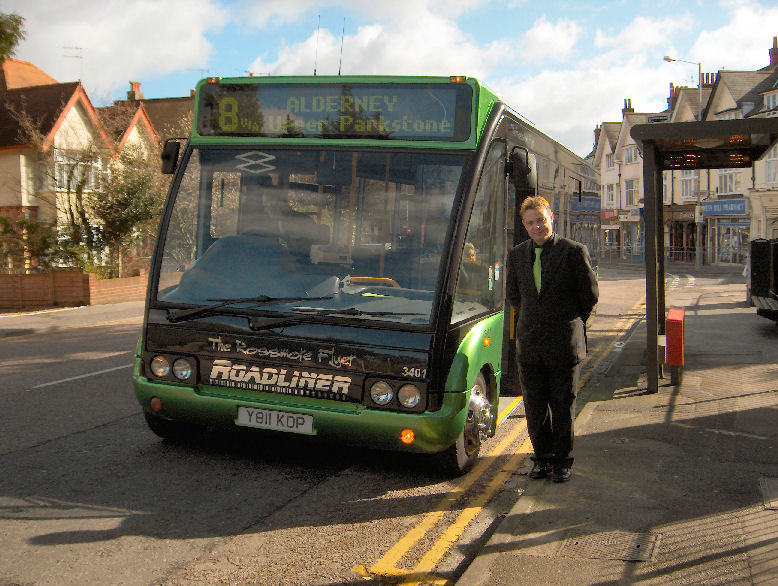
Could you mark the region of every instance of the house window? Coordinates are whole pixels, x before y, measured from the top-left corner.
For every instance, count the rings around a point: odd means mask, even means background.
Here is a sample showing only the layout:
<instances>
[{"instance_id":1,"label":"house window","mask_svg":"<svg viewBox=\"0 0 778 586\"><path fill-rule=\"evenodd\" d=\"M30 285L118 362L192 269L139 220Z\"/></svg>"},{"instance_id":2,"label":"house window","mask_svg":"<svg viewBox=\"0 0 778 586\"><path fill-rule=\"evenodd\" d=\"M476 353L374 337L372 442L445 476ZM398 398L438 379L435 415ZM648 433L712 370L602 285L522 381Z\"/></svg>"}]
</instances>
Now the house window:
<instances>
[{"instance_id":1,"label":"house window","mask_svg":"<svg viewBox=\"0 0 778 586\"><path fill-rule=\"evenodd\" d=\"M606 157L606 168L610 169L614 168L615 163L614 162L614 155L612 154L607 154Z\"/></svg>"},{"instance_id":2,"label":"house window","mask_svg":"<svg viewBox=\"0 0 778 586\"><path fill-rule=\"evenodd\" d=\"M76 192L81 191L93 191L97 188L100 181L107 172L107 167L100 157L92 158L84 151L76 151L58 150L55 155L54 179L55 187L58 191Z\"/></svg>"},{"instance_id":3,"label":"house window","mask_svg":"<svg viewBox=\"0 0 778 586\"><path fill-rule=\"evenodd\" d=\"M615 184L609 184L605 186L606 190L606 206L612 209L616 207L615 196Z\"/></svg>"},{"instance_id":4,"label":"house window","mask_svg":"<svg viewBox=\"0 0 778 586\"><path fill-rule=\"evenodd\" d=\"M625 205L635 205L639 198L638 193L638 180L625 180Z\"/></svg>"},{"instance_id":5,"label":"house window","mask_svg":"<svg viewBox=\"0 0 778 586\"><path fill-rule=\"evenodd\" d=\"M682 170L680 173L680 193L681 201L696 201L695 185L696 175L696 171L690 170Z\"/></svg>"},{"instance_id":6,"label":"house window","mask_svg":"<svg viewBox=\"0 0 778 586\"><path fill-rule=\"evenodd\" d=\"M778 105L778 92L774 93L768 94L764 96L765 108L767 110L775 109Z\"/></svg>"},{"instance_id":7,"label":"house window","mask_svg":"<svg viewBox=\"0 0 778 586\"><path fill-rule=\"evenodd\" d=\"M738 182L739 170L735 169L720 169L718 173L719 184L718 191L719 194L732 194L738 192Z\"/></svg>"},{"instance_id":8,"label":"house window","mask_svg":"<svg viewBox=\"0 0 778 586\"><path fill-rule=\"evenodd\" d=\"M672 204L671 197L671 192L668 188L668 173L663 173L662 190L663 188L663 203L667 205Z\"/></svg>"},{"instance_id":9,"label":"house window","mask_svg":"<svg viewBox=\"0 0 778 586\"><path fill-rule=\"evenodd\" d=\"M773 185L778 184L778 145L774 145L769 151L765 158L766 164L766 183Z\"/></svg>"},{"instance_id":10,"label":"house window","mask_svg":"<svg viewBox=\"0 0 778 586\"><path fill-rule=\"evenodd\" d=\"M624 148L624 164L628 164L636 162L637 158L636 151L636 147L632 146Z\"/></svg>"}]
</instances>

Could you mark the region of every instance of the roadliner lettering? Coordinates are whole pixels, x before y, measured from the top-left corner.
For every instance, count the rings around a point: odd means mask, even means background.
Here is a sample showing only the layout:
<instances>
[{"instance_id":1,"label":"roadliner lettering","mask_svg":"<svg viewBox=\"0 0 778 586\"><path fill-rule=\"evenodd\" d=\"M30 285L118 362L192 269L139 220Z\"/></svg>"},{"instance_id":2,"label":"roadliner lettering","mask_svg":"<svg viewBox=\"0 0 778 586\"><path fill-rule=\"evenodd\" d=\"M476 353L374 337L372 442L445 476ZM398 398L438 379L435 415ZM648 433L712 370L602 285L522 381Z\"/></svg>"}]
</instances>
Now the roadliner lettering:
<instances>
[{"instance_id":1,"label":"roadliner lettering","mask_svg":"<svg viewBox=\"0 0 778 586\"><path fill-rule=\"evenodd\" d=\"M277 392L287 392L291 394L299 394L293 390L303 390L347 394L351 383L351 377L295 370L290 373L284 368L267 367L262 369L256 366L249 367L243 364L235 364L227 360L215 360L213 364L209 378L211 383L221 386L259 390L267 390Z\"/></svg>"}]
</instances>

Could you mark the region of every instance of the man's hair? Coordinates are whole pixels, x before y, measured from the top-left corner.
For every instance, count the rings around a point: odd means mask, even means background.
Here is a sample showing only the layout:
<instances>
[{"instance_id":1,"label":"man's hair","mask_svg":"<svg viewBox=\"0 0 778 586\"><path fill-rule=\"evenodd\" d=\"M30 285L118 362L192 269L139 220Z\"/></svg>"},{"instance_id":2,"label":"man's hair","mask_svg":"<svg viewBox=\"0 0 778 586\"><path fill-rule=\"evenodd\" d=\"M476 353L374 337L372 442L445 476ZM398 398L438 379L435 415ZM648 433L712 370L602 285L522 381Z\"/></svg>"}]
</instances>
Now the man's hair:
<instances>
[{"instance_id":1,"label":"man's hair","mask_svg":"<svg viewBox=\"0 0 778 586\"><path fill-rule=\"evenodd\" d=\"M545 198L541 196L532 196L525 199L521 205L520 211L520 215L523 215L524 212L529 209L535 209L541 212L545 209L549 210L549 212L552 212L549 202Z\"/></svg>"}]
</instances>

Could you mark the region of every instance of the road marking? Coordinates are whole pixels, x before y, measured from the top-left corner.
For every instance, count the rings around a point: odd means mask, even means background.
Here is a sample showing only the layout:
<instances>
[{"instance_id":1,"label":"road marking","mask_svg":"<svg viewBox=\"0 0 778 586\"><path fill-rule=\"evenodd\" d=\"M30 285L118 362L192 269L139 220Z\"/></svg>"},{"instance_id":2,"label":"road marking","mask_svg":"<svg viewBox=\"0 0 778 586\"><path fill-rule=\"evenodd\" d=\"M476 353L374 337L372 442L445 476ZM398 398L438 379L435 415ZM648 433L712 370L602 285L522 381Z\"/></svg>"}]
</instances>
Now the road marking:
<instances>
[{"instance_id":1,"label":"road marking","mask_svg":"<svg viewBox=\"0 0 778 586\"><path fill-rule=\"evenodd\" d=\"M463 509L454 521L444 528L442 533L412 569L397 567L401 560L427 533L431 531L454 506L463 494L478 480L484 476L492 464L491 460L502 455L527 427L524 419L489 453L490 459L483 458L478 461L473 470L461 479L440 501L433 511L428 513L387 551L384 556L368 568L362 564L351 569L365 578L384 576L400 578L399 584L406 586L416 586L422 583L449 584L449 580L433 574L435 568L443 557L459 539L466 528L478 515L532 450L531 442L528 437L489 480L484 488L463 504ZM615 348L622 349L625 342L619 338L638 320L642 318L637 311L645 304L642 296L616 324L614 339L608 343L599 343L593 354L594 361L586 374L581 377L581 388L599 365ZM497 425L501 424L518 406L522 398L517 396L499 415Z\"/></svg>"},{"instance_id":2,"label":"road marking","mask_svg":"<svg viewBox=\"0 0 778 586\"><path fill-rule=\"evenodd\" d=\"M521 461L532 452L531 442L528 437L518 449L492 478L484 489L480 491L469 505L465 507L457 518L444 532L411 571L415 578L421 575L431 574L440 560L451 548L457 541L467 526L480 512L518 467ZM422 583L422 580L414 579L415 580L401 583L406 586L416 586Z\"/></svg>"},{"instance_id":3,"label":"road marking","mask_svg":"<svg viewBox=\"0 0 778 586\"><path fill-rule=\"evenodd\" d=\"M486 471L493 464L492 458L500 456L520 434L526 430L526 422L522 421L488 454L491 458L481 458L476 463L475 467L457 483L421 521L394 544L384 555L368 569L363 566L358 566L352 569L364 576L387 575L398 576L408 571L397 567L400 561L418 541L422 539L442 518L447 512L451 510L459 499Z\"/></svg>"},{"instance_id":4,"label":"road marking","mask_svg":"<svg viewBox=\"0 0 778 586\"><path fill-rule=\"evenodd\" d=\"M134 364L129 364L93 372L68 378L37 385L26 390L27 392L32 390L55 385L80 379L103 374L126 368L131 368Z\"/></svg>"},{"instance_id":5,"label":"road marking","mask_svg":"<svg viewBox=\"0 0 778 586\"><path fill-rule=\"evenodd\" d=\"M498 427L503 423L506 418L512 414L522 401L523 397L521 396L516 396L506 407L498 416L496 423Z\"/></svg>"}]
</instances>

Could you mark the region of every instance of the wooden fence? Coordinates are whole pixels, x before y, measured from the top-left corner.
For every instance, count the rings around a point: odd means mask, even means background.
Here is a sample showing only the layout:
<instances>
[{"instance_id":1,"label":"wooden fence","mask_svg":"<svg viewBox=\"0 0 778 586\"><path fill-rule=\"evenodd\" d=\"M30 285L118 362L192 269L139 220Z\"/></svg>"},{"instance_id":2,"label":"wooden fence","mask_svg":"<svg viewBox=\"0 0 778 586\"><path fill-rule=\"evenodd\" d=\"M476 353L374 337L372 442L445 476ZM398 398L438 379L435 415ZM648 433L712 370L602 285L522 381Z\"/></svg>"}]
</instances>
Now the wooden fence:
<instances>
[{"instance_id":1,"label":"wooden fence","mask_svg":"<svg viewBox=\"0 0 778 586\"><path fill-rule=\"evenodd\" d=\"M78 271L63 271L24 275L0 275L0 311L17 311L39 309L49 307L62 307L103 304L145 299L148 274L142 272L140 276L124 278L99 280L93 275Z\"/></svg>"}]
</instances>

